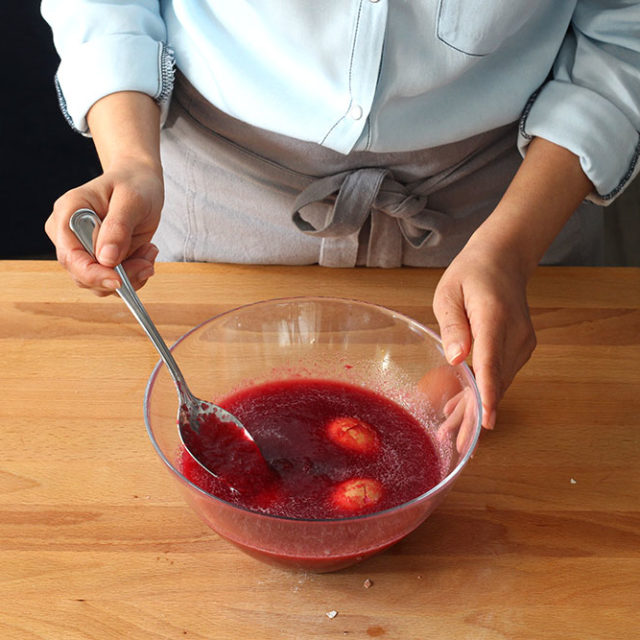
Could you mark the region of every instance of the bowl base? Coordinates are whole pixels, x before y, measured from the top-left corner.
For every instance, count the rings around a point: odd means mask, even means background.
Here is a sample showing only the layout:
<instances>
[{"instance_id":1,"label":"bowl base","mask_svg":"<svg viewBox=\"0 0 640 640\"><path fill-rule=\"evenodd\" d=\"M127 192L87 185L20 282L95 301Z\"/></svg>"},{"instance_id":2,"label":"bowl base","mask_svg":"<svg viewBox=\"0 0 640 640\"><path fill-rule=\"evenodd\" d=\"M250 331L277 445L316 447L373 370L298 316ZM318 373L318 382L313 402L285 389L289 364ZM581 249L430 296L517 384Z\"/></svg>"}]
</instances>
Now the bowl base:
<instances>
[{"instance_id":1,"label":"bowl base","mask_svg":"<svg viewBox=\"0 0 640 640\"><path fill-rule=\"evenodd\" d=\"M398 542L396 541L386 544L378 548L354 555L333 556L325 557L314 557L294 556L272 553L249 547L234 541L229 541L244 553L257 560L274 567L295 572L307 572L321 574L335 572L358 564L365 560L386 550Z\"/></svg>"}]
</instances>

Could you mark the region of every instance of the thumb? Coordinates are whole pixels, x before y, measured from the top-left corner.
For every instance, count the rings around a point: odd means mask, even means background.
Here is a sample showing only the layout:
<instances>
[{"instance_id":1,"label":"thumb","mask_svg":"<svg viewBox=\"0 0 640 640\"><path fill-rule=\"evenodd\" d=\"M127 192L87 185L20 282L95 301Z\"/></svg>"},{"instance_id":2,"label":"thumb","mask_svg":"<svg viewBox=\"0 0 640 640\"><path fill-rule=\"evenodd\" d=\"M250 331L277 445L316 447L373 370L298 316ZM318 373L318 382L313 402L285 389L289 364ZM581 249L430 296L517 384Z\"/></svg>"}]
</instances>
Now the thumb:
<instances>
[{"instance_id":1,"label":"thumb","mask_svg":"<svg viewBox=\"0 0 640 640\"><path fill-rule=\"evenodd\" d=\"M461 363L470 354L472 338L470 324L465 309L462 291L458 291L454 294L450 293L437 294L434 298L434 312L438 322L445 356L448 362L453 365Z\"/></svg>"},{"instance_id":2,"label":"thumb","mask_svg":"<svg viewBox=\"0 0 640 640\"><path fill-rule=\"evenodd\" d=\"M98 260L103 266L110 267L116 266L126 258L130 250L133 231L132 221L122 212L114 211L110 211L104 219L98 233L96 245L96 255Z\"/></svg>"}]
</instances>

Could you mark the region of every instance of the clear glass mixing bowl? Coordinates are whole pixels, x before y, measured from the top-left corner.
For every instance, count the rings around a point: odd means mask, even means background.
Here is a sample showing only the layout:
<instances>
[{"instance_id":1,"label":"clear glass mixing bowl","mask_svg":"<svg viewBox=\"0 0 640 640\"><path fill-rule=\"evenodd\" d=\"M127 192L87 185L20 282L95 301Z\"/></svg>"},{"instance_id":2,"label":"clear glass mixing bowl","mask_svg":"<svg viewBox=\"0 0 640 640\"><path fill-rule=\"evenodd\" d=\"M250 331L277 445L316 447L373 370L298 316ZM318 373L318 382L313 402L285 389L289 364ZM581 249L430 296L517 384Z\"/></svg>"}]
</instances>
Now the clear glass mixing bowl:
<instances>
[{"instance_id":1,"label":"clear glass mixing bowl","mask_svg":"<svg viewBox=\"0 0 640 640\"><path fill-rule=\"evenodd\" d=\"M270 300L240 307L214 317L189 331L171 349L196 396L215 401L246 387L266 381L296 378L325 379L359 385L397 402L422 423L435 444L442 460L442 480L431 490L403 504L381 512L332 520L306 520L266 515L231 504L197 487L181 473L180 457L183 453L176 422L177 398L174 384L162 362L156 365L145 392L144 413L148 433L157 452L191 508L215 532L255 558L279 565L321 572L344 568L391 546L418 527L441 502L470 459L481 430L481 406L473 375L465 364L452 367L446 362L438 336L425 326L397 312L361 301L318 296Z\"/></svg>"}]
</instances>

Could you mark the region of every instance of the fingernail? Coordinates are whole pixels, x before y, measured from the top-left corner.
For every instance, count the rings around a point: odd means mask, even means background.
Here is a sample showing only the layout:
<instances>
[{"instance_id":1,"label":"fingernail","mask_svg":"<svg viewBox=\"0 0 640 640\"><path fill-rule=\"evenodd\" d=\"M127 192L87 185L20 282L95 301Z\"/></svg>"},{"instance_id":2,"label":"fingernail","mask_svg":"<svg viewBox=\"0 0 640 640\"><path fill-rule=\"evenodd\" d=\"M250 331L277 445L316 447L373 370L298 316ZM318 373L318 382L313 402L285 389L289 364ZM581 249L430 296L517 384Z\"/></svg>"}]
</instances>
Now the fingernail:
<instances>
[{"instance_id":1,"label":"fingernail","mask_svg":"<svg viewBox=\"0 0 640 640\"><path fill-rule=\"evenodd\" d=\"M99 262L110 266L116 264L118 259L119 253L117 245L113 244L108 244L101 248L98 258Z\"/></svg>"},{"instance_id":2,"label":"fingernail","mask_svg":"<svg viewBox=\"0 0 640 640\"><path fill-rule=\"evenodd\" d=\"M119 288L121 286L120 285L119 281L111 279L106 279L101 282L103 288L111 290L115 290Z\"/></svg>"},{"instance_id":3,"label":"fingernail","mask_svg":"<svg viewBox=\"0 0 640 640\"><path fill-rule=\"evenodd\" d=\"M494 410L485 412L486 418L485 422L484 427L489 430L493 430L495 426L496 420L496 412L497 411Z\"/></svg>"},{"instance_id":4,"label":"fingernail","mask_svg":"<svg viewBox=\"0 0 640 640\"><path fill-rule=\"evenodd\" d=\"M446 350L446 356L449 363L452 364L462 355L462 349L460 345L454 343L449 345Z\"/></svg>"},{"instance_id":5,"label":"fingernail","mask_svg":"<svg viewBox=\"0 0 640 640\"><path fill-rule=\"evenodd\" d=\"M153 267L142 269L138 275L138 280L143 281L144 281L151 277L154 273L155 272Z\"/></svg>"},{"instance_id":6,"label":"fingernail","mask_svg":"<svg viewBox=\"0 0 640 640\"><path fill-rule=\"evenodd\" d=\"M157 256L159 252L159 248L154 245L152 245L146 252L143 257L150 262L153 262Z\"/></svg>"}]
</instances>

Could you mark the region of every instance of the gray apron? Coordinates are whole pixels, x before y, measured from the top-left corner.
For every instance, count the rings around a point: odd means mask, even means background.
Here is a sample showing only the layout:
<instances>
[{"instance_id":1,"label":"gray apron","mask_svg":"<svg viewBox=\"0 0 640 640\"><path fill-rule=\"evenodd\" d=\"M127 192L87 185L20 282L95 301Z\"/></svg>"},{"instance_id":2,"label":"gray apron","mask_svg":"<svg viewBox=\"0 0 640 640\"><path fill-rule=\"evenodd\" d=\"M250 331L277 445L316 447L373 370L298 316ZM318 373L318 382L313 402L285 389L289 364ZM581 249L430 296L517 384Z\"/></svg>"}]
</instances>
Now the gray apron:
<instances>
[{"instance_id":1,"label":"gray apron","mask_svg":"<svg viewBox=\"0 0 640 640\"><path fill-rule=\"evenodd\" d=\"M430 149L403 153L354 152L348 155L242 123L212 106L178 73L169 117L162 133L162 156L165 175L165 203L161 222L154 239L160 250L159 260L299 265L314 264L335 267L369 266L374 267L446 267L497 204L522 160L516 148L517 122L465 140ZM598 264L601 258L602 208L586 202L579 207L544 256L542 264Z\"/></svg>"}]
</instances>

